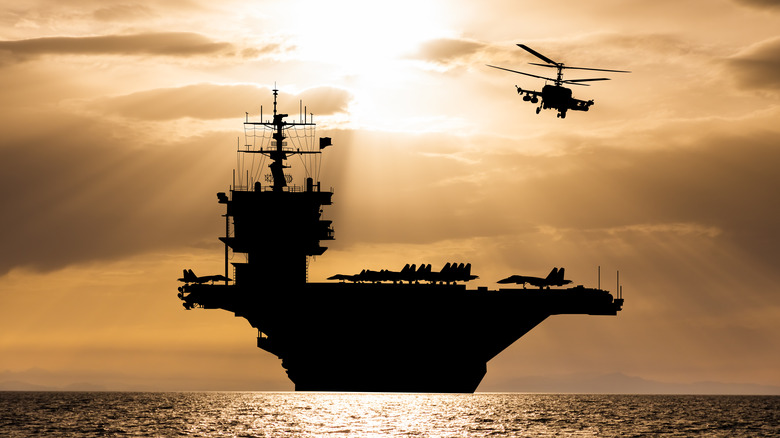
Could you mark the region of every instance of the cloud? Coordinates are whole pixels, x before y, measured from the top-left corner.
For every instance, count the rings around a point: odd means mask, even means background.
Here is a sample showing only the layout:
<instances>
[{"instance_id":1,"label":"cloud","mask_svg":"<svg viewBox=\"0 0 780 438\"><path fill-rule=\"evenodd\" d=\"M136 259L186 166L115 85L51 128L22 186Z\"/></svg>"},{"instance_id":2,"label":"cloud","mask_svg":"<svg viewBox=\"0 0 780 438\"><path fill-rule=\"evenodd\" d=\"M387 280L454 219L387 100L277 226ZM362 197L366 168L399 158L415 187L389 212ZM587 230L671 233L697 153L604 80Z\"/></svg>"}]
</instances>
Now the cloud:
<instances>
[{"instance_id":1,"label":"cloud","mask_svg":"<svg viewBox=\"0 0 780 438\"><path fill-rule=\"evenodd\" d=\"M133 4L125 3L123 4L113 4L94 10L91 16L100 21L116 21L139 20L157 16L148 6L141 4Z\"/></svg>"},{"instance_id":2,"label":"cloud","mask_svg":"<svg viewBox=\"0 0 780 438\"><path fill-rule=\"evenodd\" d=\"M780 10L780 3L776 0L733 0L736 2L743 5L753 7L764 9L769 9Z\"/></svg>"},{"instance_id":3,"label":"cloud","mask_svg":"<svg viewBox=\"0 0 780 438\"><path fill-rule=\"evenodd\" d=\"M416 53L406 56L410 59L415 59L442 65L450 65L464 62L487 47L484 43L470 40L462 39L441 38L423 42Z\"/></svg>"},{"instance_id":4,"label":"cloud","mask_svg":"<svg viewBox=\"0 0 780 438\"><path fill-rule=\"evenodd\" d=\"M216 42L198 33L184 32L158 32L129 35L110 35L79 37L48 37L11 41L0 41L0 53L15 60L19 61L46 55L108 55L137 56L141 55L185 57L201 55L231 55L235 53L235 48L233 44L225 42Z\"/></svg>"},{"instance_id":5,"label":"cloud","mask_svg":"<svg viewBox=\"0 0 780 438\"><path fill-rule=\"evenodd\" d=\"M186 117L202 119L241 118L247 110L253 114L259 110L260 102L273 102L272 91L268 88L262 88L252 85L223 85L203 83L174 88L166 88L143 91L122 96L99 99L89 104L103 112L137 119L154 120L171 120ZM303 91L297 95L281 92L279 99L283 104L279 111L297 115L301 99L315 115L327 115L345 112L352 97L348 91L333 87L317 87Z\"/></svg>"},{"instance_id":6,"label":"cloud","mask_svg":"<svg viewBox=\"0 0 780 438\"><path fill-rule=\"evenodd\" d=\"M651 234L656 233L671 233L680 236L694 235L695 236L704 236L712 238L722 234L722 230L713 226L703 226L699 224L691 223L663 223L661 224L637 224L613 228L614 229L605 230L608 234L631 233Z\"/></svg>"},{"instance_id":7,"label":"cloud","mask_svg":"<svg viewBox=\"0 0 780 438\"><path fill-rule=\"evenodd\" d=\"M708 45L694 42L680 34L672 33L638 33L600 33L589 35L582 41L574 41L565 47L565 51L579 54L584 52L589 58L593 57L618 56L623 59L630 59L632 63L641 64L662 62L667 65L672 60L696 57L708 58L717 53L715 46ZM641 56L635 55L641 52Z\"/></svg>"},{"instance_id":8,"label":"cloud","mask_svg":"<svg viewBox=\"0 0 780 438\"><path fill-rule=\"evenodd\" d=\"M527 182L539 191L526 194L526 201L531 205L541 204L546 199L566 200L566 211L578 213L560 215L553 211L542 217L544 223L580 229L593 228L610 228L631 231L674 231L731 241L763 263L779 258L780 236L774 231L780 218L780 208L764 199L766 188L780 185L780 178L770 165L780 159L780 150L776 146L780 136L775 132L728 133L738 124L732 124L699 136L690 145L681 147L675 139L675 130L668 130L664 146L652 149L616 149L595 145L557 158L552 165L564 168L566 173L542 175ZM697 224L690 227L679 224Z\"/></svg>"},{"instance_id":9,"label":"cloud","mask_svg":"<svg viewBox=\"0 0 780 438\"><path fill-rule=\"evenodd\" d=\"M0 123L4 137L0 143L0 163L4 164L0 177L0 196L5 214L0 217L0 276L15 267L21 266L46 271L95 260L111 260L149 250L217 244L220 210L213 193L227 189L234 160L235 137L241 125L233 132L211 132L188 136L174 135L172 141L159 143L148 138L165 138L164 132L145 132L167 128L133 120L117 120L91 114L81 115L59 110L36 109L34 114L8 112ZM259 110L259 103L272 101L271 90L248 85L230 86L199 84L187 87L155 90L98 102L106 109L127 117L149 120L166 120L185 117L206 119L232 117L242 121L245 108ZM346 111L350 96L346 91L328 86L304 90L295 96L284 93L280 111L297 114L299 97L317 115ZM33 120L48 120L43 126ZM237 106L224 104L233 100Z\"/></svg>"},{"instance_id":10,"label":"cloud","mask_svg":"<svg viewBox=\"0 0 780 438\"><path fill-rule=\"evenodd\" d=\"M739 85L744 88L780 91L780 45L780 36L753 44L731 57L726 59L726 65L730 69Z\"/></svg>"},{"instance_id":11,"label":"cloud","mask_svg":"<svg viewBox=\"0 0 780 438\"><path fill-rule=\"evenodd\" d=\"M147 144L135 129L95 118L56 113L40 113L36 114L48 120L45 127L37 126L26 115L7 117L0 126L7 136L0 145L0 163L4 164L0 177L0 195L5 213L0 217L0 275L17 266L25 266L40 270L50 270L85 261L114 259L150 249L201 245L215 230L209 215L218 214L218 209L208 210L215 192L224 189L233 162L228 132L180 139L168 144Z\"/></svg>"},{"instance_id":12,"label":"cloud","mask_svg":"<svg viewBox=\"0 0 780 438\"><path fill-rule=\"evenodd\" d=\"M0 16L0 27L5 26L9 29L45 29L88 28L95 29L111 23L136 23L143 20L143 25L146 29L168 17L173 17L180 23L186 22L196 14L211 13L212 18L215 11L211 4L201 4L196 0L172 0L164 2L157 2L146 0L136 0L101 2L90 0L70 0L66 2L54 0L33 0L8 5Z\"/></svg>"},{"instance_id":13,"label":"cloud","mask_svg":"<svg viewBox=\"0 0 780 438\"><path fill-rule=\"evenodd\" d=\"M677 241L681 236L713 242L727 242L753 258L753 262L764 265L780 258L780 235L774 230L780 221L780 207L766 199L766 188L780 186L780 177L772 165L780 160L778 132L746 129L743 123L720 121L701 124L691 122L666 126L665 131L616 133L614 138L591 138L572 134L564 138L546 137L535 141L543 143L564 142L569 145L554 155L525 154L525 142L479 136L468 138L438 134L434 137L357 133L349 142L333 137L338 147L329 153L330 174L338 174L336 202L328 214L333 220L340 245L389 242L421 244L450 239L528 234L545 226L586 235L582 240L584 246L614 238ZM458 160L441 158L456 151ZM391 181L382 175L394 175Z\"/></svg>"},{"instance_id":14,"label":"cloud","mask_svg":"<svg viewBox=\"0 0 780 438\"><path fill-rule=\"evenodd\" d=\"M654 236L672 241L682 236L705 240L730 241L761 264L779 258L780 236L774 230L780 219L780 208L765 197L766 188L780 185L773 163L780 161L777 131L745 130L741 123L716 121L708 125L668 125L663 132L615 133L616 138L596 138L573 135L536 140L569 145L554 155L524 154L524 142L498 138L343 131L328 133L336 145L324 158L323 183L337 188L334 206L326 210L342 247L364 243L430 244L441 240L528 234L545 227L583 235L583 245L615 237ZM104 119L59 113L6 117L1 128L8 134L0 148L4 171L0 176L0 194L7 214L0 217L0 239L3 243L0 273L19 265L51 270L68 264L178 246L213 243L220 227L218 206L209 204L214 193L225 189L233 163L232 148L236 133L220 132L153 145L146 142L132 118L169 120L166 111L147 113L138 108L169 102L175 117L231 117L246 108L196 109L247 94L258 96L252 103L268 102L269 90L246 85L230 86L199 84L178 89L163 89L129 95L135 100L102 101L104 108L132 119L117 123ZM298 97L318 114L340 111L347 104L350 94L337 88L317 87L283 99L293 107L280 107L280 111L296 114ZM324 112L311 102L337 101ZM637 144L624 145L622 139L628 135Z\"/></svg>"}]
</instances>

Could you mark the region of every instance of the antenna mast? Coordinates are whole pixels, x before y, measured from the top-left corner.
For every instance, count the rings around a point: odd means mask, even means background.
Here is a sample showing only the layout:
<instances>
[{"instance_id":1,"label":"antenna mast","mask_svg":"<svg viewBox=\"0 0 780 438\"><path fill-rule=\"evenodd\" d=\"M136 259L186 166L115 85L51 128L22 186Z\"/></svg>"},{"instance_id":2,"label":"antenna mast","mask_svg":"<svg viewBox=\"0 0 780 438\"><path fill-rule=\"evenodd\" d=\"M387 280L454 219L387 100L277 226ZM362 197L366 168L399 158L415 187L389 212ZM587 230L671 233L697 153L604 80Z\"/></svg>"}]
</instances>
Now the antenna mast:
<instances>
[{"instance_id":1,"label":"antenna mast","mask_svg":"<svg viewBox=\"0 0 780 438\"><path fill-rule=\"evenodd\" d=\"M272 162L267 166L271 169L272 185L272 191L277 192L284 191L287 186L287 177L283 171L291 166L284 164L290 155L319 154L321 150L301 150L301 148L286 148L286 140L285 129L294 128L301 126L314 126L313 121L298 121L288 122L284 120L289 114L278 113L278 101L279 89L273 88L273 117L271 121L262 120L262 114L260 122L245 122L245 125L259 125L272 131L272 143L270 148L266 149L239 151L249 153L259 153L270 158Z\"/></svg>"}]
</instances>

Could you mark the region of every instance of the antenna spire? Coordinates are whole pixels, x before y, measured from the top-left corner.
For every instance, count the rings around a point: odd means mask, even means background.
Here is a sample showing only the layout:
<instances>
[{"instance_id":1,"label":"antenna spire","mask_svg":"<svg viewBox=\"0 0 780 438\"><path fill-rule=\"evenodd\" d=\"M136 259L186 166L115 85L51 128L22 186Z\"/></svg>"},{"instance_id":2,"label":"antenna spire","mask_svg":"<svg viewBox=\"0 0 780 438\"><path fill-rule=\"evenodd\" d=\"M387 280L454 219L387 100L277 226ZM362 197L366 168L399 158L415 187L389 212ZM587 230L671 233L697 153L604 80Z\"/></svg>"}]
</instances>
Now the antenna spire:
<instances>
[{"instance_id":1,"label":"antenna spire","mask_svg":"<svg viewBox=\"0 0 780 438\"><path fill-rule=\"evenodd\" d=\"M275 83L275 88L271 91L273 91L274 100L273 104L274 106L273 113L275 117L277 113L277 104L278 88L277 90L276 85Z\"/></svg>"}]
</instances>

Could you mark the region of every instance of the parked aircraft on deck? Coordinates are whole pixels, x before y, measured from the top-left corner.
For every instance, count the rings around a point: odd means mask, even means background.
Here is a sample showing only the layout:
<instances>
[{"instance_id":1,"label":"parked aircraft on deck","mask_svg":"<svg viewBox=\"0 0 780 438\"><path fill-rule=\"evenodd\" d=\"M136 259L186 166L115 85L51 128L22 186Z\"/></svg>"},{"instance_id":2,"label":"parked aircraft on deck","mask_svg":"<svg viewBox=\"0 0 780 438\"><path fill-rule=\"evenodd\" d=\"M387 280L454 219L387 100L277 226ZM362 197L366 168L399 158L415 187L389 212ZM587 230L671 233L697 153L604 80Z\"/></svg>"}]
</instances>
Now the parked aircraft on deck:
<instances>
[{"instance_id":1,"label":"parked aircraft on deck","mask_svg":"<svg viewBox=\"0 0 780 438\"><path fill-rule=\"evenodd\" d=\"M507 284L511 283L518 284L522 284L524 289L526 284L528 284L541 288L553 286L562 286L571 283L571 280L565 280L564 278L565 268L560 268L554 267L546 278L537 277L531 276L513 275L497 282L501 284Z\"/></svg>"},{"instance_id":2,"label":"parked aircraft on deck","mask_svg":"<svg viewBox=\"0 0 780 438\"><path fill-rule=\"evenodd\" d=\"M223 281L232 281L231 279L222 275L196 276L192 270L183 269L183 277L177 280L186 283L197 283L199 284L208 282Z\"/></svg>"},{"instance_id":3,"label":"parked aircraft on deck","mask_svg":"<svg viewBox=\"0 0 780 438\"><path fill-rule=\"evenodd\" d=\"M447 263L439 272L433 272L430 264L421 264L418 269L415 264L406 264L401 271L393 271L387 270L375 271L363 269L359 274L350 275L348 274L337 274L328 278L328 280L334 280L355 282L359 283L366 282L376 283L383 282L391 282L396 283L400 282L417 283L421 281L426 281L432 283L453 283L461 281L466 282L479 277L471 274L471 264L455 263Z\"/></svg>"}]
</instances>

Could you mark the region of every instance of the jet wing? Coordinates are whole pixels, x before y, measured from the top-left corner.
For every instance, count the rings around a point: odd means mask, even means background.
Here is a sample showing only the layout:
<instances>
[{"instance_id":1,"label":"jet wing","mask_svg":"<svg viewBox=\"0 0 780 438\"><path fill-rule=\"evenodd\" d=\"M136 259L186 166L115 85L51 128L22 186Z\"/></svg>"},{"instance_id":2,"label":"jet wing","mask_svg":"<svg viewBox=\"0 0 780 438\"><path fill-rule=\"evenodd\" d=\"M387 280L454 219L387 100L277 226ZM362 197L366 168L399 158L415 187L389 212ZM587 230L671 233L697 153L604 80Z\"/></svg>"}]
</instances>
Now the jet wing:
<instances>
[{"instance_id":1,"label":"jet wing","mask_svg":"<svg viewBox=\"0 0 780 438\"><path fill-rule=\"evenodd\" d=\"M222 275L210 275L206 276L200 276L190 280L193 282L200 284L208 282L223 281L232 281L231 279Z\"/></svg>"},{"instance_id":2,"label":"jet wing","mask_svg":"<svg viewBox=\"0 0 780 438\"><path fill-rule=\"evenodd\" d=\"M520 284L524 283L527 281L527 277L522 276L518 275L513 275L511 276L506 278L498 281L497 283L502 284L511 284L509 283Z\"/></svg>"},{"instance_id":3,"label":"jet wing","mask_svg":"<svg viewBox=\"0 0 780 438\"><path fill-rule=\"evenodd\" d=\"M516 275L511 276L506 278L498 281L497 283L504 284L530 284L530 285L542 288L543 287L549 285L549 283L547 279L537 277Z\"/></svg>"}]
</instances>

